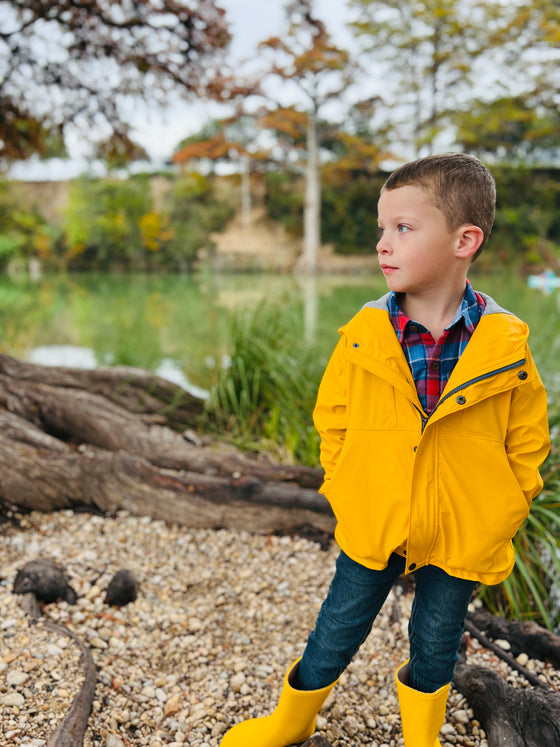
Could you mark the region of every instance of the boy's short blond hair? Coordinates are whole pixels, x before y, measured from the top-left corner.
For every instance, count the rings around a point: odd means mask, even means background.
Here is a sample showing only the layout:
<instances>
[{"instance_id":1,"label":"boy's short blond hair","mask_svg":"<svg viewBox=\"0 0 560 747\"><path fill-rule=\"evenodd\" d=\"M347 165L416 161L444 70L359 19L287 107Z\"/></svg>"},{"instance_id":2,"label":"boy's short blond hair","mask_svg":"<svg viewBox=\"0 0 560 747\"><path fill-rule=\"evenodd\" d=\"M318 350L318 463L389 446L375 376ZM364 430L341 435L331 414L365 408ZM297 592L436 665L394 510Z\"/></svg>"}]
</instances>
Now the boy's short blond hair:
<instances>
[{"instance_id":1,"label":"boy's short blond hair","mask_svg":"<svg viewBox=\"0 0 560 747\"><path fill-rule=\"evenodd\" d=\"M496 189L494 177L484 164L474 156L462 153L446 153L427 156L405 164L391 173L381 190L391 190L405 186L417 186L426 190L430 195L434 205L443 212L448 226L452 231L466 224L476 225L483 231L484 239L473 257L473 261L479 256L489 237L494 220L496 196Z\"/></svg>"}]
</instances>

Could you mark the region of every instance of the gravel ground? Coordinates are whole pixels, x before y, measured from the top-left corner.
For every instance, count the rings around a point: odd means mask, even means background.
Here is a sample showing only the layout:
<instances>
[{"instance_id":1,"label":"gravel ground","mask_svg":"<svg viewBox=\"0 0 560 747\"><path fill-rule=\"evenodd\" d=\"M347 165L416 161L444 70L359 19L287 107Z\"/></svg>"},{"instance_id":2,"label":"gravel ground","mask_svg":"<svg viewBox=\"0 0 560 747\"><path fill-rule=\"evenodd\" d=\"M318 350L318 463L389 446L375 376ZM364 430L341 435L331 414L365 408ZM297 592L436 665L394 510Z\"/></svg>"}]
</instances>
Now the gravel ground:
<instances>
[{"instance_id":1,"label":"gravel ground","mask_svg":"<svg viewBox=\"0 0 560 747\"><path fill-rule=\"evenodd\" d=\"M228 726L242 719L268 713L277 701L284 672L301 652L331 578L337 553L335 545L325 552L318 544L302 538L258 536L242 532L188 529L122 513L114 519L69 511L16 517L19 524L4 524L0 546L0 643L0 745L43 747L68 709L82 682L78 648L69 637L54 635L40 623L31 624L11 590L17 570L32 558L51 557L64 567L79 598L75 606L62 602L44 607L44 618L65 625L90 647L98 672L95 700L84 742L85 747L125 747L129 745L216 747ZM407 656L406 629L412 595L390 596L370 636L344 675L318 718L318 730L336 747L398 747L402 742L393 671ZM452 690L441 745L488 746L483 732L461 695ZM113 573L126 566L141 582L138 600L120 609L104 604L104 591ZM474 641L468 661L495 666L515 686L524 687L525 682ZM528 661L526 667L543 674L560 689L559 674L540 662Z\"/></svg>"}]
</instances>

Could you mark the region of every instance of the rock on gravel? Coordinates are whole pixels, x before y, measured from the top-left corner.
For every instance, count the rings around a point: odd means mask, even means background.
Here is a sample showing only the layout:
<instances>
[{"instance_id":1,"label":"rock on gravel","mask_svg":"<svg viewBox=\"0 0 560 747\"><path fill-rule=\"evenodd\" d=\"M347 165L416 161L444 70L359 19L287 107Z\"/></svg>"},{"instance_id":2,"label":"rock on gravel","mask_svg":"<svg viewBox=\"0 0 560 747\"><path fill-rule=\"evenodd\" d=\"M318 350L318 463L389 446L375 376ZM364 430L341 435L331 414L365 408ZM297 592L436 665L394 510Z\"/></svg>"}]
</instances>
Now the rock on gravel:
<instances>
[{"instance_id":1,"label":"rock on gravel","mask_svg":"<svg viewBox=\"0 0 560 747\"><path fill-rule=\"evenodd\" d=\"M56 638L39 622L33 626L19 606L20 598L11 591L17 571L25 562L42 556L51 557L64 568L78 596L76 605L60 602L45 606L44 617L67 627L89 645L98 671L96 695L84 742L85 747L176 746L217 747L226 728L238 720L268 713L277 701L284 673L302 650L335 568L336 546L325 552L311 541L295 537L275 537L221 530L194 530L120 513L114 519L68 511L18 516L19 526L4 524L0 546L0 605L3 612L0 627L0 745L44 745L68 709L81 684L78 647L65 637ZM319 731L334 747L398 747L402 742L393 671L407 656L406 630L412 597L400 596L401 619L392 623L395 599L389 599L369 637L317 718ZM441 746L487 747L484 735L463 697L452 692ZM122 608L106 606L103 599L110 579L123 566L129 569L139 583L138 599ZM491 664L518 686L526 685L502 663L474 643L470 655L472 662ZM540 662L528 661L533 671L543 671L560 688L559 676Z\"/></svg>"}]
</instances>

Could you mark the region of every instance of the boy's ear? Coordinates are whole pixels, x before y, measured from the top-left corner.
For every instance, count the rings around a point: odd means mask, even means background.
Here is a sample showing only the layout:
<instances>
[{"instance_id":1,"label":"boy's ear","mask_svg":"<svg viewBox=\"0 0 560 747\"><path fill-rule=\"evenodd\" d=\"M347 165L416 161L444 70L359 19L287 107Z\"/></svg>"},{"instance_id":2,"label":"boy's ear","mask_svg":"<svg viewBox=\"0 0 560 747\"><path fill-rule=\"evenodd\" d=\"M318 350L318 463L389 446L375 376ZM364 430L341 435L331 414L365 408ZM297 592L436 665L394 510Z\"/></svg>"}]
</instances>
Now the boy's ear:
<instances>
[{"instance_id":1,"label":"boy's ear","mask_svg":"<svg viewBox=\"0 0 560 747\"><path fill-rule=\"evenodd\" d=\"M455 251L455 255L460 258L468 258L474 255L484 241L484 234L481 228L475 225L463 225L458 230L458 242Z\"/></svg>"}]
</instances>

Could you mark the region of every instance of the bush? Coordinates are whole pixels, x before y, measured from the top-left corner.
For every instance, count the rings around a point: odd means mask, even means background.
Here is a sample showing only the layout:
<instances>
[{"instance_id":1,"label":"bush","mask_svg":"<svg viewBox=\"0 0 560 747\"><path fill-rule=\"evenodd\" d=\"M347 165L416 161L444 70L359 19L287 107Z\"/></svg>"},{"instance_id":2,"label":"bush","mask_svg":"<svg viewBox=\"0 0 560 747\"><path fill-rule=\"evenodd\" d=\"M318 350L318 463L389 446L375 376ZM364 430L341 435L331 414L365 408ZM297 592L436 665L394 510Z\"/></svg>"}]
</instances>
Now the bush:
<instances>
[{"instance_id":1,"label":"bush","mask_svg":"<svg viewBox=\"0 0 560 747\"><path fill-rule=\"evenodd\" d=\"M65 215L64 230L66 239L68 267L75 270L93 269L98 270L109 270L117 268L143 269L145 261L140 219L153 208L149 180L130 178L124 181L113 179L79 179L70 186L69 204Z\"/></svg>"},{"instance_id":2,"label":"bush","mask_svg":"<svg viewBox=\"0 0 560 747\"><path fill-rule=\"evenodd\" d=\"M492 169L496 179L498 196L497 195L496 217L488 253L484 252L479 261L484 264L485 260L494 265L496 256L503 262L517 261L525 270L542 269L548 266L555 266L560 256L560 184L554 170L538 169L496 167Z\"/></svg>"},{"instance_id":3,"label":"bush","mask_svg":"<svg viewBox=\"0 0 560 747\"><path fill-rule=\"evenodd\" d=\"M201 249L212 250L211 232L220 232L235 212L235 205L232 197L224 197L218 201L212 181L198 174L191 174L185 177L172 181L170 190L166 197L164 212L166 224L172 232L170 239L162 248L159 256L155 257L159 264L171 269L187 270L191 267Z\"/></svg>"},{"instance_id":4,"label":"bush","mask_svg":"<svg viewBox=\"0 0 560 747\"><path fill-rule=\"evenodd\" d=\"M336 252L342 255L375 255L378 236L377 205L380 190L385 180L385 175L369 176L359 174L343 180L338 178L324 185L322 211L322 240L333 245Z\"/></svg>"},{"instance_id":5,"label":"bush","mask_svg":"<svg viewBox=\"0 0 560 747\"><path fill-rule=\"evenodd\" d=\"M171 179L161 212L154 208L150 180L145 176L130 177L124 181L112 179L82 179L71 185L69 206L66 212L65 229L69 269L104 271L113 269L183 271L189 270L200 249L212 247L210 232L221 230L234 211L230 200L217 201L211 181L199 175L191 175L185 178Z\"/></svg>"},{"instance_id":6,"label":"bush","mask_svg":"<svg viewBox=\"0 0 560 747\"><path fill-rule=\"evenodd\" d=\"M35 206L30 206L22 197L17 185L0 179L0 272L4 271L10 263L19 260L27 260L35 257L44 260L49 260L57 243L57 230L48 225Z\"/></svg>"},{"instance_id":7,"label":"bush","mask_svg":"<svg viewBox=\"0 0 560 747\"><path fill-rule=\"evenodd\" d=\"M303 215L303 205L304 201L301 178L290 172L273 171L266 174L265 184L266 188L265 202L267 214L270 219L278 222L291 234L298 236L302 235Z\"/></svg>"}]
</instances>

